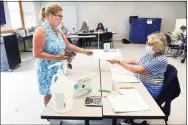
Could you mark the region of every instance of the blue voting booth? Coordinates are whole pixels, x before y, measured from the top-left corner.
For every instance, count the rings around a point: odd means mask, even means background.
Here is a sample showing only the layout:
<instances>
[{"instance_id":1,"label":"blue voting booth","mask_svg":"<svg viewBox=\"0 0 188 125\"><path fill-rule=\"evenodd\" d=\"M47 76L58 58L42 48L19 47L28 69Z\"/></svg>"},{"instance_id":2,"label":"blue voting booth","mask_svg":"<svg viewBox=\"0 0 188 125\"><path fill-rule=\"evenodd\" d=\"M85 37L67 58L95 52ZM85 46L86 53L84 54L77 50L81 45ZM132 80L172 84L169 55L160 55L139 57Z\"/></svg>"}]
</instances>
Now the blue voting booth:
<instances>
[{"instance_id":1,"label":"blue voting booth","mask_svg":"<svg viewBox=\"0 0 188 125\"><path fill-rule=\"evenodd\" d=\"M130 29L129 40L134 43L146 43L147 39L147 36L152 33L156 32L160 32L161 26L161 20L163 19L159 18L133 18L131 21L130 25Z\"/></svg>"}]
</instances>

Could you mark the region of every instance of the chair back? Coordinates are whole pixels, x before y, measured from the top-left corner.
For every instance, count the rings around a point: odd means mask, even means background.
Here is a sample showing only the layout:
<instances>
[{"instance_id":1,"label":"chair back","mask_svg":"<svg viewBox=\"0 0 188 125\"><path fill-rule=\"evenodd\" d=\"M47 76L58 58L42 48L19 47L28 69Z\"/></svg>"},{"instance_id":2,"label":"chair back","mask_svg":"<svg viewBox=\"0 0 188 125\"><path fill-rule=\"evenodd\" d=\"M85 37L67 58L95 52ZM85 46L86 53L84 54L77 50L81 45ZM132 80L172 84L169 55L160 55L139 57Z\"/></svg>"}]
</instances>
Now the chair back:
<instances>
[{"instance_id":1,"label":"chair back","mask_svg":"<svg viewBox=\"0 0 188 125\"><path fill-rule=\"evenodd\" d=\"M105 42L111 42L112 38L112 32L104 32L102 35L102 41Z\"/></svg>"}]
</instances>

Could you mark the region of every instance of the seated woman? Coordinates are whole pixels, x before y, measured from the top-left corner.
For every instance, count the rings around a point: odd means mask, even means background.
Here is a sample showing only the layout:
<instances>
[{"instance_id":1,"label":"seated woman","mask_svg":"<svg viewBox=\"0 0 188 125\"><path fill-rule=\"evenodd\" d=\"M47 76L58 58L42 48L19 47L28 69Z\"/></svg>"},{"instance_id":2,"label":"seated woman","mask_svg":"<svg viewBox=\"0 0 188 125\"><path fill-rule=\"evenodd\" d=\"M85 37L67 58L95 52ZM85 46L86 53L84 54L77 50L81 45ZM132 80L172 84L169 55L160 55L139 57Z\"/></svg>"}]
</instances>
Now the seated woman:
<instances>
[{"instance_id":1,"label":"seated woman","mask_svg":"<svg viewBox=\"0 0 188 125\"><path fill-rule=\"evenodd\" d=\"M97 28L96 29L97 33L99 31L100 32L104 32L105 31L104 27L102 23L99 23Z\"/></svg>"},{"instance_id":2,"label":"seated woman","mask_svg":"<svg viewBox=\"0 0 188 125\"><path fill-rule=\"evenodd\" d=\"M89 26L86 25L88 24L84 21L83 21L81 29L78 31L83 32L89 32Z\"/></svg>"},{"instance_id":3,"label":"seated woman","mask_svg":"<svg viewBox=\"0 0 188 125\"><path fill-rule=\"evenodd\" d=\"M186 26L182 25L180 28L173 31L171 36L172 42L172 43L180 45L182 44L182 41L180 40L181 32L183 35L183 32L184 34L187 28Z\"/></svg>"},{"instance_id":4,"label":"seated woman","mask_svg":"<svg viewBox=\"0 0 188 125\"><path fill-rule=\"evenodd\" d=\"M63 32L66 37L70 35L70 34L67 29L68 28L65 28L64 24L61 24L60 27L61 31ZM69 38L66 39L71 43L72 43L71 39Z\"/></svg>"},{"instance_id":5,"label":"seated woman","mask_svg":"<svg viewBox=\"0 0 188 125\"><path fill-rule=\"evenodd\" d=\"M79 31L84 33L88 33L89 31L89 25L88 27L86 21L83 21L82 24L82 26L80 30ZM80 39L79 44L80 42L80 46L83 46L84 42L83 44L84 41L83 40L87 41L86 42L87 47L89 45L91 45L91 41L84 39Z\"/></svg>"},{"instance_id":6,"label":"seated woman","mask_svg":"<svg viewBox=\"0 0 188 125\"><path fill-rule=\"evenodd\" d=\"M65 36L69 36L70 34L67 29L68 28L65 28L64 24L60 24L62 25L60 27Z\"/></svg>"},{"instance_id":7,"label":"seated woman","mask_svg":"<svg viewBox=\"0 0 188 125\"><path fill-rule=\"evenodd\" d=\"M107 61L111 63L112 64L118 64L125 68L126 69L134 73L136 73L136 75L142 82L154 99L155 99L159 96L162 86L163 86L164 74L166 72L168 61L167 63L167 58L165 55L165 49L167 45L166 36L162 33L155 33L157 34L152 34L148 36L148 41L146 47L147 52L139 61L133 60L122 60L112 59Z\"/></svg>"}]
</instances>

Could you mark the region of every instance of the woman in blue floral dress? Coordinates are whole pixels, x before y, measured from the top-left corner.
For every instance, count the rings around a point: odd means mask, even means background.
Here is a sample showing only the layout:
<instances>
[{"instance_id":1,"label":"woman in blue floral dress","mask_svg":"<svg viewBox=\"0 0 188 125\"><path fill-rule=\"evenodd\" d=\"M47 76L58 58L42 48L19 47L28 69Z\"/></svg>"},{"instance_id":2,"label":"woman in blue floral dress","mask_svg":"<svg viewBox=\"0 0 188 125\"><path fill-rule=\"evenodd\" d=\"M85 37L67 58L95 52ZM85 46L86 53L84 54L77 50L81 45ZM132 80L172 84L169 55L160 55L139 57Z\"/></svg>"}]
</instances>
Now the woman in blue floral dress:
<instances>
[{"instance_id":1,"label":"woman in blue floral dress","mask_svg":"<svg viewBox=\"0 0 188 125\"><path fill-rule=\"evenodd\" d=\"M65 49L68 49L69 51L82 53L87 55L91 55L94 53L91 51L83 49L71 44L67 39L63 33L58 27L61 22L63 15L63 10L59 5L55 4L48 4L48 5L42 8L40 14L42 21L43 19L43 23L37 27L33 36L33 53L36 58L36 65L37 79L39 87L39 90L40 94L44 95L44 101L45 107L51 98L50 85L51 87L52 77L57 73L58 67L59 66L55 66L52 68L48 69L49 66L57 62L63 62L63 60L67 60L71 57L66 56L64 52L65 52ZM63 70L63 64L60 69Z\"/></svg>"}]
</instances>

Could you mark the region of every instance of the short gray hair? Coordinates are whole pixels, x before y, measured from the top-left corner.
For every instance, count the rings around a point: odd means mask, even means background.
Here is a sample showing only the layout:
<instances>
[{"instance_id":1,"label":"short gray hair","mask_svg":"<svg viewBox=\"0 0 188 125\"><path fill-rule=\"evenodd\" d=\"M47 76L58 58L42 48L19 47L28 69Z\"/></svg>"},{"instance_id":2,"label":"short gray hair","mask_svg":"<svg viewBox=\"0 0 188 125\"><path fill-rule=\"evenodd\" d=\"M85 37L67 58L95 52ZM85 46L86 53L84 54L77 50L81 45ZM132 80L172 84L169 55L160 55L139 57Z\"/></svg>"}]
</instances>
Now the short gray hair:
<instances>
[{"instance_id":1,"label":"short gray hair","mask_svg":"<svg viewBox=\"0 0 188 125\"><path fill-rule=\"evenodd\" d=\"M162 33L155 33L150 35L149 34L148 38L151 38L152 42L151 41L151 46L152 46L158 49L163 53L165 53L167 45L167 41L166 36Z\"/></svg>"}]
</instances>

